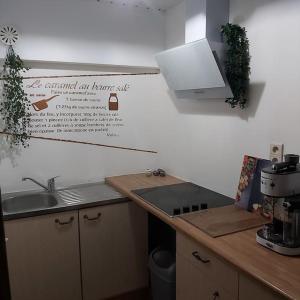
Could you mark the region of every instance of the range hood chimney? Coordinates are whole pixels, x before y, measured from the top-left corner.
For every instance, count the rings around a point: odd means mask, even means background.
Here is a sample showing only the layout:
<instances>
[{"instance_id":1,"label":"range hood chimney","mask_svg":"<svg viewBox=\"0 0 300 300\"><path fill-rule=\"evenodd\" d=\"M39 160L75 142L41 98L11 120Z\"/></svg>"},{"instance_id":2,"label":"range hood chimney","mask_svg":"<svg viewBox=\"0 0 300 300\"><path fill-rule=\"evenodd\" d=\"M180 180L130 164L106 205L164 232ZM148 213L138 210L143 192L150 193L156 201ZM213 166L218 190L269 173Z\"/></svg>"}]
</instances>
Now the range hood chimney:
<instances>
[{"instance_id":1,"label":"range hood chimney","mask_svg":"<svg viewBox=\"0 0 300 300\"><path fill-rule=\"evenodd\" d=\"M232 97L232 93L224 72L224 61L225 47L222 41L221 31L221 26L229 22L229 0L186 0L186 17L185 36L186 44L163 52L156 55L156 59L163 75L166 79L167 83L171 89L175 90L178 97L194 97L206 99L215 98L227 98Z\"/></svg>"}]
</instances>

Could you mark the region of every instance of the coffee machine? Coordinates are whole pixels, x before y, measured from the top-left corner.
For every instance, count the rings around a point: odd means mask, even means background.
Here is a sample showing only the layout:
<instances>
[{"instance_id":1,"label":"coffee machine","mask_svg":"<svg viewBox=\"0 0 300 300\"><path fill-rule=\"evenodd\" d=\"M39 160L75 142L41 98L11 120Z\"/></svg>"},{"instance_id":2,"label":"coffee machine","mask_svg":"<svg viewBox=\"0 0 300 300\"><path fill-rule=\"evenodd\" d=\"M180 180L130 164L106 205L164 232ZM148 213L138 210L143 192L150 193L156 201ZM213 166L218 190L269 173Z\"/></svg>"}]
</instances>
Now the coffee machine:
<instances>
[{"instance_id":1,"label":"coffee machine","mask_svg":"<svg viewBox=\"0 0 300 300\"><path fill-rule=\"evenodd\" d=\"M300 255L300 172L299 155L287 154L289 155L285 155L285 161L280 163L276 163L269 167L262 170L261 175L261 192L272 204L272 222L266 225L257 232L256 239L258 243L272 250L281 254L291 256Z\"/></svg>"}]
</instances>

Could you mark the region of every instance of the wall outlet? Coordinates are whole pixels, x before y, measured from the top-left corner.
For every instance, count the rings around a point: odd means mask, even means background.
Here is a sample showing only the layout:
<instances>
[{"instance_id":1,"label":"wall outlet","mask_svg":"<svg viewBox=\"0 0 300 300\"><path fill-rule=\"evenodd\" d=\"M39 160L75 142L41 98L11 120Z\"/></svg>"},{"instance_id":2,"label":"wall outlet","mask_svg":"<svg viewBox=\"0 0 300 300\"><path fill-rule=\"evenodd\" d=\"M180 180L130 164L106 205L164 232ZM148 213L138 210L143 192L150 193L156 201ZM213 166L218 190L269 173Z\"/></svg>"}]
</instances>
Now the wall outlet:
<instances>
[{"instance_id":1,"label":"wall outlet","mask_svg":"<svg viewBox=\"0 0 300 300\"><path fill-rule=\"evenodd\" d=\"M284 144L271 144L270 147L270 156L269 156L271 161L275 163L278 162L282 162L283 160Z\"/></svg>"}]
</instances>

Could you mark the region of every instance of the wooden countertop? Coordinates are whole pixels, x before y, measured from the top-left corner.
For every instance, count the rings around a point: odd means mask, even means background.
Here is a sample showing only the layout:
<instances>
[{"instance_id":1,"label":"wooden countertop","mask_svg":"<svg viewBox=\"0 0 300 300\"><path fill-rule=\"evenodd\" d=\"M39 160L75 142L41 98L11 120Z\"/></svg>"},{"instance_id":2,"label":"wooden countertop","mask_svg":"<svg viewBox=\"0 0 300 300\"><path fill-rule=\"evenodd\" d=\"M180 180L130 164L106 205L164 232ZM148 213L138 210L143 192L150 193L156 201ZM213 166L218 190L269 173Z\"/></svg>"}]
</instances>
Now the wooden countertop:
<instances>
[{"instance_id":1,"label":"wooden countertop","mask_svg":"<svg viewBox=\"0 0 300 300\"><path fill-rule=\"evenodd\" d=\"M126 175L106 178L106 182L115 188L121 193L130 198L139 205L171 226L176 230L180 231L205 246L240 270L250 275L289 299L300 299L300 258L283 256L269 250L261 246L256 243L256 233L257 229L248 230L216 238L212 238L194 226L179 218L171 218L143 200L143 199L131 192L131 190L142 188L174 184L184 182L172 176L160 177L148 177L144 174L137 174L133 175Z\"/></svg>"}]
</instances>

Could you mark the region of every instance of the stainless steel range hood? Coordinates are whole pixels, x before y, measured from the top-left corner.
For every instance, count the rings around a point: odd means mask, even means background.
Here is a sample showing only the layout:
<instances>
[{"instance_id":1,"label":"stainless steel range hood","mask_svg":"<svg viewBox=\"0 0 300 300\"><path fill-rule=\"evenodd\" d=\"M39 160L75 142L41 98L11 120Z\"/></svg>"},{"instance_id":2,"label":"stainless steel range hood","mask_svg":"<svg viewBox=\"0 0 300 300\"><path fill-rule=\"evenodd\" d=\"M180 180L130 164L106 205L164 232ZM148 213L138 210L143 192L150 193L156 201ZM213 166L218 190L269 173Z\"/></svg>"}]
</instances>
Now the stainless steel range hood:
<instances>
[{"instance_id":1,"label":"stainless steel range hood","mask_svg":"<svg viewBox=\"0 0 300 300\"><path fill-rule=\"evenodd\" d=\"M187 97L195 95L199 98L225 98L232 97L232 93L225 75L224 68L224 55L225 51L220 32L221 25L226 24L229 19L229 0L186 0L186 44L163 52L156 55L156 59L161 70L170 88L176 91L178 96Z\"/></svg>"}]
</instances>

